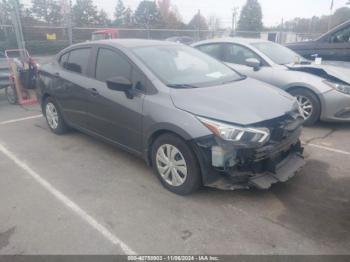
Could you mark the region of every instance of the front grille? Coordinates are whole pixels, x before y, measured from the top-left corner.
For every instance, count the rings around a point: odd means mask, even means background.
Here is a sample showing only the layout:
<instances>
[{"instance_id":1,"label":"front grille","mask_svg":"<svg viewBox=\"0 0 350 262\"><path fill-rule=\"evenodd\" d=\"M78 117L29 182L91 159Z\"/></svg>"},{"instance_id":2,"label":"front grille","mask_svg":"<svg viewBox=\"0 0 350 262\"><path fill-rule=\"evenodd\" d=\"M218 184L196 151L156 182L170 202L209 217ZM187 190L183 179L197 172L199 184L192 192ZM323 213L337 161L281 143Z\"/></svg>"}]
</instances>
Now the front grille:
<instances>
[{"instance_id":1,"label":"front grille","mask_svg":"<svg viewBox=\"0 0 350 262\"><path fill-rule=\"evenodd\" d=\"M259 122L259 126L267 127L270 131L270 142L281 142L286 139L302 126L304 119L300 116L299 112L294 111L281 117L270 120L260 123Z\"/></svg>"}]
</instances>

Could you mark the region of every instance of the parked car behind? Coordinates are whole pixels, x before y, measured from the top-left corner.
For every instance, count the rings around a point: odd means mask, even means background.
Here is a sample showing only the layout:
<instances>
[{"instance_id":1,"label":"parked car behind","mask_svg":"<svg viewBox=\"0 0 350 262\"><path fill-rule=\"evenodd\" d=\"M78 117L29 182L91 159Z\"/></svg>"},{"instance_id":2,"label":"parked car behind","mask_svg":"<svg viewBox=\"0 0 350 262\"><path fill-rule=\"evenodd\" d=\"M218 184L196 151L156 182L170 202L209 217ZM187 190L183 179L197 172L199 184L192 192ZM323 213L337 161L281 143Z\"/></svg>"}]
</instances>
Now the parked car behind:
<instances>
[{"instance_id":1,"label":"parked car behind","mask_svg":"<svg viewBox=\"0 0 350 262\"><path fill-rule=\"evenodd\" d=\"M225 62L240 73L276 86L288 92L292 95L296 97L303 111L306 125L312 125L319 120L329 121L350 122L350 69L348 68L329 65L315 65L310 61L303 58L292 50L278 44L258 39L236 38L210 40L197 43L194 43L194 47L220 60Z\"/></svg>"},{"instance_id":2,"label":"parked car behind","mask_svg":"<svg viewBox=\"0 0 350 262\"><path fill-rule=\"evenodd\" d=\"M222 63L190 47L174 43L159 41L135 40L103 40L71 46L59 53L54 61L40 68L38 83L38 92L44 114L51 130L57 134L61 134L71 127L104 140L144 158L153 168L163 185L169 190L178 194L187 194L193 192L202 185L228 189L256 187L267 190L273 183L289 180L304 164L299 138L303 121L295 98L276 88L253 79L246 78Z\"/></svg>"},{"instance_id":3,"label":"parked car behind","mask_svg":"<svg viewBox=\"0 0 350 262\"><path fill-rule=\"evenodd\" d=\"M190 45L195 42L193 38L192 37L184 36L174 36L176 37L171 37L166 39L166 41L174 42L179 43L185 44L186 45Z\"/></svg>"},{"instance_id":4,"label":"parked car behind","mask_svg":"<svg viewBox=\"0 0 350 262\"><path fill-rule=\"evenodd\" d=\"M316 57L320 57L325 60L338 61L345 61L350 62L350 20L334 28L317 39L313 41L300 42L287 44L286 46L291 49L308 59L313 59Z\"/></svg>"}]
</instances>

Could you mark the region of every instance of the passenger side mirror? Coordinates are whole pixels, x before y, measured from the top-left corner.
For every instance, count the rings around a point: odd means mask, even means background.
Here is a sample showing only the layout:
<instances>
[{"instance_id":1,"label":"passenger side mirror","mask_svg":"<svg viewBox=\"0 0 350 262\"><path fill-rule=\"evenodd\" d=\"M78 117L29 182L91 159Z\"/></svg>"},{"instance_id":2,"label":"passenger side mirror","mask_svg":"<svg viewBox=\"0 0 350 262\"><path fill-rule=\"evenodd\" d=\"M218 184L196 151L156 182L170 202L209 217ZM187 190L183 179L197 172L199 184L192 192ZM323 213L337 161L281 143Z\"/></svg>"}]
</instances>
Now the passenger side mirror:
<instances>
[{"instance_id":1,"label":"passenger side mirror","mask_svg":"<svg viewBox=\"0 0 350 262\"><path fill-rule=\"evenodd\" d=\"M246 64L246 66L251 67L255 70L253 71L257 71L259 70L261 66L261 62L258 59L254 58L249 58L245 60Z\"/></svg>"},{"instance_id":2,"label":"passenger side mirror","mask_svg":"<svg viewBox=\"0 0 350 262\"><path fill-rule=\"evenodd\" d=\"M115 91L127 92L131 90L132 89L132 85L131 81L127 79L124 77L114 77L112 78L111 78L106 81L107 83L108 88Z\"/></svg>"}]
</instances>

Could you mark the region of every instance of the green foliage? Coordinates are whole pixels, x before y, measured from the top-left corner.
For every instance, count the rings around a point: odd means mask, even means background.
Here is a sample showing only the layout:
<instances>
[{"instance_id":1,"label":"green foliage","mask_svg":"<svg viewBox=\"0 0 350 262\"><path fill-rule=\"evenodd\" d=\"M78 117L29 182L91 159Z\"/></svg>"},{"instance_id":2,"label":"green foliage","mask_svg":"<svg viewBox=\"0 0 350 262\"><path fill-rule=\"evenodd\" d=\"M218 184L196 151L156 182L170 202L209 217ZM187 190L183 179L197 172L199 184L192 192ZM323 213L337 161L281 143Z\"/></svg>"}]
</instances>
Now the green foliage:
<instances>
[{"instance_id":1,"label":"green foliage","mask_svg":"<svg viewBox=\"0 0 350 262\"><path fill-rule=\"evenodd\" d=\"M97 22L98 24L103 26L107 26L111 24L111 20L108 18L108 14L102 9L101 9L98 14L97 18Z\"/></svg>"},{"instance_id":2,"label":"green foliage","mask_svg":"<svg viewBox=\"0 0 350 262\"><path fill-rule=\"evenodd\" d=\"M259 0L247 0L247 1L241 12L240 17L238 24L238 30L241 31L261 31L263 28L262 17L263 19L262 11L261 7L258 1Z\"/></svg>"},{"instance_id":3,"label":"green foliage","mask_svg":"<svg viewBox=\"0 0 350 262\"><path fill-rule=\"evenodd\" d=\"M126 9L122 0L118 0L114 15L115 16L114 25L119 26L123 25L125 23Z\"/></svg>"},{"instance_id":4,"label":"green foliage","mask_svg":"<svg viewBox=\"0 0 350 262\"><path fill-rule=\"evenodd\" d=\"M46 23L60 25L63 21L63 19L61 11L61 7L60 3L56 0L32 0L32 7L31 9L27 11L27 15L29 18L31 14L37 19Z\"/></svg>"},{"instance_id":5,"label":"green foliage","mask_svg":"<svg viewBox=\"0 0 350 262\"><path fill-rule=\"evenodd\" d=\"M77 0L75 5L73 7L73 19L76 26L96 25L99 24L99 13L97 8L98 7L94 5L92 0Z\"/></svg>"},{"instance_id":6,"label":"green foliage","mask_svg":"<svg viewBox=\"0 0 350 262\"><path fill-rule=\"evenodd\" d=\"M151 1L147 1L145 0L141 2L140 3L135 12L134 19L136 24L141 27L156 26L160 24L161 20L161 16L158 8L155 2Z\"/></svg>"}]
</instances>

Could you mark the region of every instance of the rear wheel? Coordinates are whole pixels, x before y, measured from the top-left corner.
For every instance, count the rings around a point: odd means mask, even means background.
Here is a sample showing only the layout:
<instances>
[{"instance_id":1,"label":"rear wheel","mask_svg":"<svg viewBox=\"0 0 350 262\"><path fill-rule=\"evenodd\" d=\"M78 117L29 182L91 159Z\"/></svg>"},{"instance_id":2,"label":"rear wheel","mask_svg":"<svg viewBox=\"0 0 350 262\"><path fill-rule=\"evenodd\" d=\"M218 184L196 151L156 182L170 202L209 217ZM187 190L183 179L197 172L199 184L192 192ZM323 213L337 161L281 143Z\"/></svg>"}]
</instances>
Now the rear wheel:
<instances>
[{"instance_id":1,"label":"rear wheel","mask_svg":"<svg viewBox=\"0 0 350 262\"><path fill-rule=\"evenodd\" d=\"M296 97L301 109L305 119L304 125L309 126L313 125L319 120L321 112L321 106L319 101L316 95L310 91L302 88L298 88L290 91L289 93L295 97Z\"/></svg>"},{"instance_id":2,"label":"rear wheel","mask_svg":"<svg viewBox=\"0 0 350 262\"><path fill-rule=\"evenodd\" d=\"M18 100L16 90L14 85L10 85L6 87L5 90L6 97L9 103L12 104L16 104L17 102L17 98Z\"/></svg>"},{"instance_id":3,"label":"rear wheel","mask_svg":"<svg viewBox=\"0 0 350 262\"><path fill-rule=\"evenodd\" d=\"M49 97L45 99L44 106L44 111L45 115L48 125L52 132L56 134L63 134L67 132L68 131L68 127L65 122L60 112L56 102L55 102L53 98Z\"/></svg>"},{"instance_id":4,"label":"rear wheel","mask_svg":"<svg viewBox=\"0 0 350 262\"><path fill-rule=\"evenodd\" d=\"M187 195L196 191L201 185L201 180L200 169L196 157L191 149L184 140L172 134L163 134L154 143L152 147L152 162L154 170L164 187L174 193L181 195Z\"/></svg>"}]
</instances>

